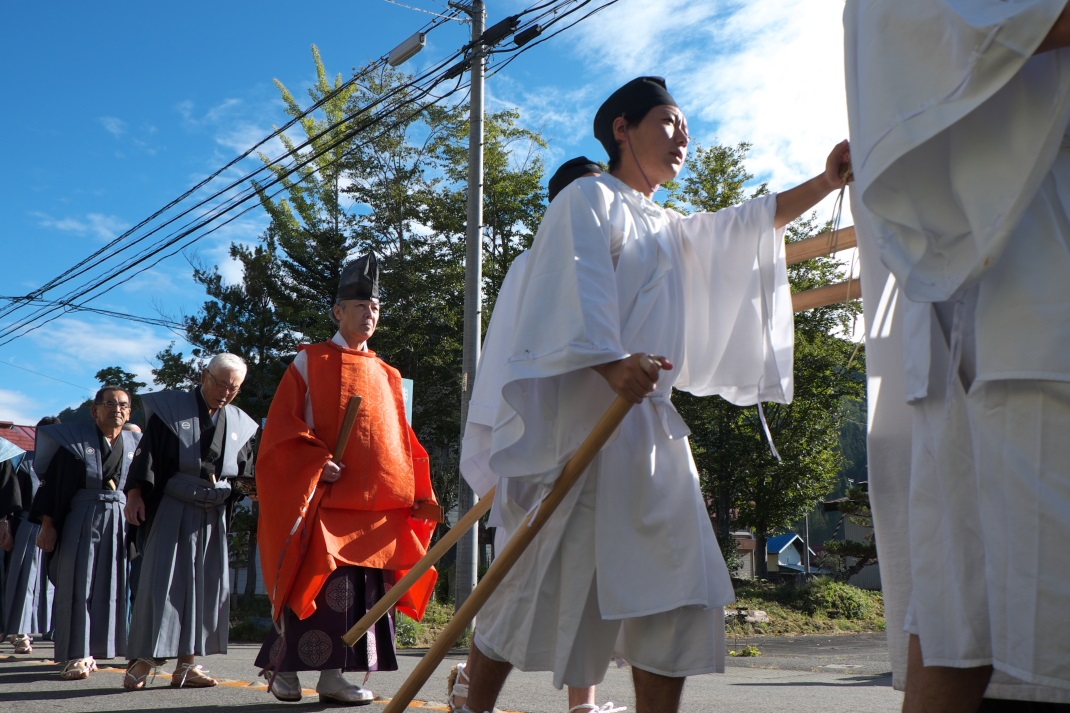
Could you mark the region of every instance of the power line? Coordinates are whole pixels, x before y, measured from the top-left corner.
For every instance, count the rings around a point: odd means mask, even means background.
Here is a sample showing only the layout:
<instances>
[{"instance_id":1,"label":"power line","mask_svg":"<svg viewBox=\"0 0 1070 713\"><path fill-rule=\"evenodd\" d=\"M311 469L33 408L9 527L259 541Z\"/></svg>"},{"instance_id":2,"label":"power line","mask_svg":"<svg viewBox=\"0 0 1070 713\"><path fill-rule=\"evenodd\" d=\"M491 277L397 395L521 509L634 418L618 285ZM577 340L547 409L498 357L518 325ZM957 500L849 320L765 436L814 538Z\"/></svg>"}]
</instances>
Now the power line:
<instances>
[{"instance_id":1,"label":"power line","mask_svg":"<svg viewBox=\"0 0 1070 713\"><path fill-rule=\"evenodd\" d=\"M319 100L243 153L166 205L75 265L25 297L28 298L39 297L49 290L87 272L96 259L110 259L109 253L139 230L209 184L225 172L250 156L259 148L271 140L282 135L300 121L306 118L328 101L357 83L369 74L385 66L386 60L384 56L340 86L327 93ZM117 252L128 249L166 226L217 198L224 193L269 168L262 165L258 170L234 182L142 236L130 242L127 246L119 248ZM442 24L444 20L430 22L420 31L427 32ZM20 306L14 303L8 307L0 310L1 318Z\"/></svg>"},{"instance_id":2,"label":"power line","mask_svg":"<svg viewBox=\"0 0 1070 713\"><path fill-rule=\"evenodd\" d=\"M0 360L0 364L2 364L29 372L39 376L87 391L93 391L92 387L88 387L63 380L13 363L4 360Z\"/></svg>"},{"instance_id":3,"label":"power line","mask_svg":"<svg viewBox=\"0 0 1070 713\"><path fill-rule=\"evenodd\" d=\"M474 43L468 44L412 79L325 128L296 146L287 145L287 150L254 171L244 175L136 238L134 234L215 180L272 139L284 137L287 130L345 90L350 89L370 73L385 69L385 57L379 59L359 74L329 92L264 139L158 211L38 289L25 296L9 298L10 304L0 309L0 318L36 306L36 311L0 331L0 347L97 298L174 255L254 209L255 203L240 210L241 206L260 196L271 198L300 184L303 180L333 165L342 157L336 157L301 176L301 171L324 155L379 124L388 123L381 132L359 143L360 147L416 116L434 101L440 101L469 86L461 76L451 90L438 97L431 93L437 86L457 76L455 72L471 61ZM89 272L104 262L128 251L198 210L223 200L138 252L74 288L58 300L44 301L42 295ZM535 5L506 20L539 13L536 17L516 25L518 33L550 17L542 32L591 4L592 0L558 0ZM497 73L525 51L572 27L619 0L606 0L582 16L538 41L506 49L485 48L489 55L504 53L512 55L490 73ZM363 116L363 120L332 138L325 146L315 147L317 141ZM453 18L443 15L424 28L426 32ZM273 178L260 184L255 177L270 171ZM393 104L395 97L411 91L412 95ZM412 112L396 118L406 107L416 105ZM269 194L270 189L280 184L281 188ZM464 54L465 59L458 65L455 61ZM432 101L420 104L429 95ZM248 186L233 195L243 184Z\"/></svg>"},{"instance_id":4,"label":"power line","mask_svg":"<svg viewBox=\"0 0 1070 713\"><path fill-rule=\"evenodd\" d=\"M431 15L457 21L463 23L467 23L470 21L453 16L449 16L404 4L395 0L384 0L385 2L407 9L428 14Z\"/></svg>"}]
</instances>

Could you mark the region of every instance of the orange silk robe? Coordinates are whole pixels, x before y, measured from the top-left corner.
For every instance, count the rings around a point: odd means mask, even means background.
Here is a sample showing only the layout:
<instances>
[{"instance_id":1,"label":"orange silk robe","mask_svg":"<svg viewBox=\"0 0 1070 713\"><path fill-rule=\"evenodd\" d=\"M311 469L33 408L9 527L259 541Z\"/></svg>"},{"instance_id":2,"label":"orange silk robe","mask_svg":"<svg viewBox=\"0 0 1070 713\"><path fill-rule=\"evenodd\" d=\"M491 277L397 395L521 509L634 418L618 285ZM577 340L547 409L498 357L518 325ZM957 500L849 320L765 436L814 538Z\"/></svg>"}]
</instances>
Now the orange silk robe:
<instances>
[{"instance_id":1,"label":"orange silk robe","mask_svg":"<svg viewBox=\"0 0 1070 713\"><path fill-rule=\"evenodd\" d=\"M351 350L330 341L302 347L308 358L308 384L292 363L280 383L271 405L258 454L256 476L260 511L258 538L262 568L275 619L287 605L303 620L316 611L315 598L331 572L339 566L352 565L399 571L399 578L425 554L436 523L409 516L414 503L436 500L431 484L428 456L406 420L400 373L370 352ZM423 616L438 577L433 567L397 604L399 610L418 620ZM349 396L359 395L363 399L346 450L340 457L334 453ZM333 484L319 483L322 497L301 519L300 514L318 482L322 467L332 458L344 466L340 479ZM314 431L306 421L306 394L310 394Z\"/></svg>"}]
</instances>

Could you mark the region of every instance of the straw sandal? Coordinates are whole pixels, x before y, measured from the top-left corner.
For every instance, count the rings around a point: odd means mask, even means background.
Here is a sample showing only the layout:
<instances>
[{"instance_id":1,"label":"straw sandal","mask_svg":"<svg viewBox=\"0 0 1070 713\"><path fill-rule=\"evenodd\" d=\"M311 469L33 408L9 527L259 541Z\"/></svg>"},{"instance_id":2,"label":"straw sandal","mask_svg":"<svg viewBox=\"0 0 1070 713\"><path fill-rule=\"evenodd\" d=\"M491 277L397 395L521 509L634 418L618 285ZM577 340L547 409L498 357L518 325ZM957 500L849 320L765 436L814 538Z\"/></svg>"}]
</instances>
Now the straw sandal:
<instances>
[{"instance_id":1,"label":"straw sandal","mask_svg":"<svg viewBox=\"0 0 1070 713\"><path fill-rule=\"evenodd\" d=\"M32 640L30 636L25 634L11 636L11 642L14 646L14 654L28 654L32 653Z\"/></svg>"},{"instance_id":2,"label":"straw sandal","mask_svg":"<svg viewBox=\"0 0 1070 713\"><path fill-rule=\"evenodd\" d=\"M129 663L124 676L123 687L127 690L143 690L149 682L149 675L154 681L157 671L158 663L155 659L147 658L139 658ZM144 667L141 674L135 673L140 667Z\"/></svg>"},{"instance_id":3,"label":"straw sandal","mask_svg":"<svg viewBox=\"0 0 1070 713\"><path fill-rule=\"evenodd\" d=\"M475 713L466 706L469 689L470 680L466 671L466 663L459 663L452 667L447 679L447 705L450 713ZM494 708L491 713L501 713L498 708Z\"/></svg>"},{"instance_id":4,"label":"straw sandal","mask_svg":"<svg viewBox=\"0 0 1070 713\"><path fill-rule=\"evenodd\" d=\"M195 665L191 663L182 663L177 666L175 671L172 675L170 686L177 688L200 688L213 687L219 684L217 680L207 675L208 671L200 665Z\"/></svg>"},{"instance_id":5,"label":"straw sandal","mask_svg":"<svg viewBox=\"0 0 1070 713\"><path fill-rule=\"evenodd\" d=\"M468 694L470 681L465 669L465 663L458 663L452 667L448 675L447 682L447 703L450 713L459 713L465 704ZM458 702L458 698L462 699Z\"/></svg>"},{"instance_id":6,"label":"straw sandal","mask_svg":"<svg viewBox=\"0 0 1070 713\"><path fill-rule=\"evenodd\" d=\"M65 680L83 680L88 678L90 673L97 670L95 660L91 657L68 660L59 674Z\"/></svg>"}]
</instances>

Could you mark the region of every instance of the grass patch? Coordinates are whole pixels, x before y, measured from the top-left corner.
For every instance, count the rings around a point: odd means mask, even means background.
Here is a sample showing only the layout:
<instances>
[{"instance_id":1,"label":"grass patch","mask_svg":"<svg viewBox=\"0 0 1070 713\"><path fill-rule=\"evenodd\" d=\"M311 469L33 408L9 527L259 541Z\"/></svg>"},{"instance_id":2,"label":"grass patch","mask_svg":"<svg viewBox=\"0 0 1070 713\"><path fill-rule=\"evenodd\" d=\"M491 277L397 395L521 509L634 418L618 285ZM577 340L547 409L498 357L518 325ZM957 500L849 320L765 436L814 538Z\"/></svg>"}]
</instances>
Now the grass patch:
<instances>
[{"instance_id":1,"label":"grass patch","mask_svg":"<svg viewBox=\"0 0 1070 713\"><path fill-rule=\"evenodd\" d=\"M861 589L824 578L818 578L801 587L791 584L777 584L756 580L738 580L734 582L737 599L735 606L764 611L770 616L768 623L748 623L731 616L727 620L727 632L730 636L831 634L869 632L881 632L885 630L883 598L881 593ZM731 605L727 610L730 615L734 609Z\"/></svg>"},{"instance_id":2,"label":"grass patch","mask_svg":"<svg viewBox=\"0 0 1070 713\"><path fill-rule=\"evenodd\" d=\"M729 650L728 655L734 657L757 657L762 655L761 651L757 646L751 645L745 645L737 650L735 649Z\"/></svg>"},{"instance_id":3,"label":"grass patch","mask_svg":"<svg viewBox=\"0 0 1070 713\"><path fill-rule=\"evenodd\" d=\"M734 584L737 597L736 606L765 611L769 617L768 623L745 623L730 615L726 620L727 636L740 638L749 635L828 635L865 632L881 632L885 630L883 599L880 592L872 592L824 578L817 578L802 587L791 584L776 584L758 580L735 580ZM396 618L397 648L426 648L435 642L454 614L454 604L432 599L423 621L417 622L398 612ZM230 638L236 642L262 642L270 629L270 605L265 595L257 595L251 601L241 597L232 598ZM467 633L454 646L467 647L471 642L471 634ZM753 656L745 647L732 655ZM735 610L731 605L726 611L730 614Z\"/></svg>"},{"instance_id":4,"label":"grass patch","mask_svg":"<svg viewBox=\"0 0 1070 713\"><path fill-rule=\"evenodd\" d=\"M266 595L257 595L250 599L239 596L232 597L230 617L230 640L236 643L259 643L264 640L272 627L269 601ZM453 617L454 608L452 603L442 603L433 599L429 605L422 622L418 622L400 613L395 617L397 648L429 647ZM456 646L470 646L471 634L467 633Z\"/></svg>"}]
</instances>

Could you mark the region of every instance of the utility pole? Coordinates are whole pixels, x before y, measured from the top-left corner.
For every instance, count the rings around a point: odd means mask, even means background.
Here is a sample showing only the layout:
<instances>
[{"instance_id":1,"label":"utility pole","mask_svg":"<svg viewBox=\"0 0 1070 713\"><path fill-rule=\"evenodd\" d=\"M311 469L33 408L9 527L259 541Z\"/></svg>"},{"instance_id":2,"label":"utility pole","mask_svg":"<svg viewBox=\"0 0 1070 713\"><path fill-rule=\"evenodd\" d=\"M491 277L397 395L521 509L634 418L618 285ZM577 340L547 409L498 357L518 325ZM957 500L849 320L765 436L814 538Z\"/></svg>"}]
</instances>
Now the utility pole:
<instances>
[{"instance_id":1,"label":"utility pole","mask_svg":"<svg viewBox=\"0 0 1070 713\"><path fill-rule=\"evenodd\" d=\"M469 155L467 213L464 314L462 353L462 388L461 425L462 433L466 423L481 343L483 189L484 87L485 54L482 39L485 27L485 10L483 0L475 0L466 4L451 1L449 5L470 14L472 24ZM476 585L478 571L478 525L458 541L455 568L455 607L459 609ZM468 512L477 502L476 495L459 473L458 505L461 513Z\"/></svg>"}]
</instances>

